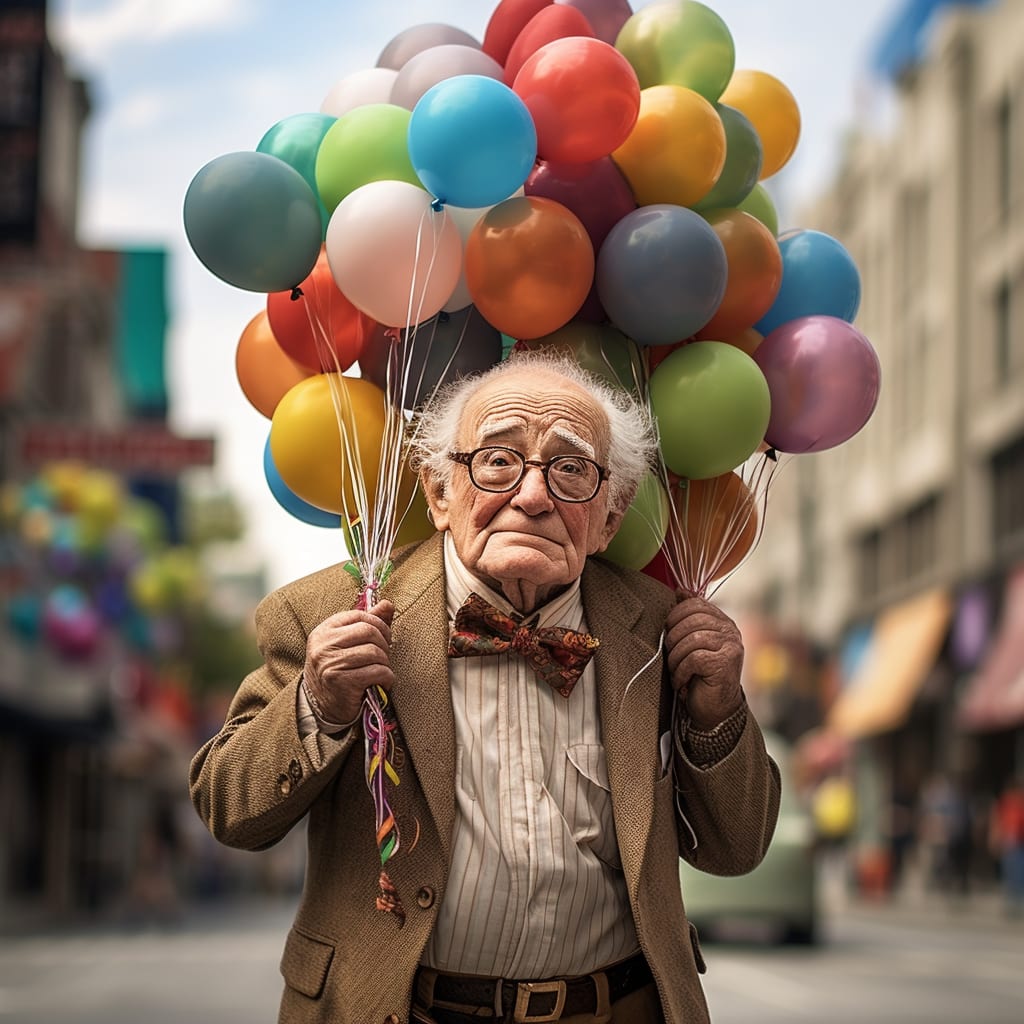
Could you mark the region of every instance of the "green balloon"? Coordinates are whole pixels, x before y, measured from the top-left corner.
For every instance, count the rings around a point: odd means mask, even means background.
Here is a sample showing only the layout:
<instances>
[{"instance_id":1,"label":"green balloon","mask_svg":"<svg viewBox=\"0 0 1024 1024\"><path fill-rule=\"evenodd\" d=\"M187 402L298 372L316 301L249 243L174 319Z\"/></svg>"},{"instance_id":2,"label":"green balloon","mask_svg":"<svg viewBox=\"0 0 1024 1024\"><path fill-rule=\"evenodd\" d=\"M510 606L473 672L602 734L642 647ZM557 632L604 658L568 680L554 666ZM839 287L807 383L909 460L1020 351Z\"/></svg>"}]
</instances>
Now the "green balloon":
<instances>
[{"instance_id":1,"label":"green balloon","mask_svg":"<svg viewBox=\"0 0 1024 1024\"><path fill-rule=\"evenodd\" d=\"M763 440L770 416L770 398L767 380L756 362L739 348L717 341L689 343L669 354L652 373L649 386L650 405L657 422L664 462L673 473L689 479L706 479L724 474L742 464L758 447Z\"/></svg>"},{"instance_id":2,"label":"green balloon","mask_svg":"<svg viewBox=\"0 0 1024 1024\"><path fill-rule=\"evenodd\" d=\"M642 386L644 377L643 363L637 344L613 326L582 321L572 321L548 335L521 343L525 348L557 352L570 356L582 367L616 388L637 393Z\"/></svg>"},{"instance_id":3,"label":"green balloon","mask_svg":"<svg viewBox=\"0 0 1024 1024\"><path fill-rule=\"evenodd\" d=\"M738 204L736 208L753 216L766 226L774 236L778 236L778 217L775 206L769 194L763 184L758 183L744 200Z\"/></svg>"},{"instance_id":4,"label":"green balloon","mask_svg":"<svg viewBox=\"0 0 1024 1024\"><path fill-rule=\"evenodd\" d=\"M315 195L300 173L279 158L266 153L233 152L211 160L194 176L184 199L184 227L189 242L198 258L214 275L239 288L262 293L290 290L306 278L313 268L320 253L322 237L320 217Z\"/></svg>"},{"instance_id":5,"label":"green balloon","mask_svg":"<svg viewBox=\"0 0 1024 1024\"><path fill-rule=\"evenodd\" d=\"M315 175L320 199L331 213L350 192L368 183L384 180L398 180L422 187L409 156L406 138L412 111L390 104L368 104L346 112L328 129L320 145L316 160Z\"/></svg>"},{"instance_id":6,"label":"green balloon","mask_svg":"<svg viewBox=\"0 0 1024 1024\"><path fill-rule=\"evenodd\" d=\"M656 85L673 84L692 89L714 104L730 82L735 65L735 48L732 36L724 21L713 10L696 0L674 0L647 6L634 13L623 25L614 45L627 59L637 73L641 89Z\"/></svg>"},{"instance_id":7,"label":"green balloon","mask_svg":"<svg viewBox=\"0 0 1024 1024\"><path fill-rule=\"evenodd\" d=\"M635 497L625 514L619 528L604 553L604 557L622 567L639 570L650 562L661 547L665 537L669 520L669 499L660 481L653 472L648 472L641 480Z\"/></svg>"},{"instance_id":8,"label":"green balloon","mask_svg":"<svg viewBox=\"0 0 1024 1024\"><path fill-rule=\"evenodd\" d=\"M746 116L736 109L723 104L716 104L716 110L723 124L726 140L726 157L723 169L711 190L692 207L700 213L719 208L733 208L743 201L757 185L763 159L763 148L755 128Z\"/></svg>"},{"instance_id":9,"label":"green balloon","mask_svg":"<svg viewBox=\"0 0 1024 1024\"><path fill-rule=\"evenodd\" d=\"M315 174L317 154L324 136L337 119L333 116L319 113L303 113L284 118L269 129L261 139L256 148L257 152L267 153L283 160L299 172L317 196L318 190ZM325 232L330 215L319 196L317 200L321 218L322 236Z\"/></svg>"}]
</instances>

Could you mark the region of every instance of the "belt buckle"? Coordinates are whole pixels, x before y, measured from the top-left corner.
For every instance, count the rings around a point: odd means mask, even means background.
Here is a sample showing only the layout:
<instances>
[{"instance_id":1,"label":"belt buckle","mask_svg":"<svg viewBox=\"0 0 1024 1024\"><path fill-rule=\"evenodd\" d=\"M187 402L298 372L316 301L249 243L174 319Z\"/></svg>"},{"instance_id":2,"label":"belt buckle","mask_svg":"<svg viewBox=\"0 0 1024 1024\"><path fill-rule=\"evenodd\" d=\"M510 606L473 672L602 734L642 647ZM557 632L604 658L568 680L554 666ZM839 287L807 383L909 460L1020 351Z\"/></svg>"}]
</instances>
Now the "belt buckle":
<instances>
[{"instance_id":1,"label":"belt buckle","mask_svg":"<svg viewBox=\"0 0 1024 1024\"><path fill-rule=\"evenodd\" d=\"M559 979L545 982L522 982L517 985L517 995L513 1019L518 1024L543 1024L559 1020L564 1009L567 995L567 988L564 980ZM536 1014L532 1015L528 1013L531 998L534 993L556 993L555 1007L550 1014Z\"/></svg>"}]
</instances>

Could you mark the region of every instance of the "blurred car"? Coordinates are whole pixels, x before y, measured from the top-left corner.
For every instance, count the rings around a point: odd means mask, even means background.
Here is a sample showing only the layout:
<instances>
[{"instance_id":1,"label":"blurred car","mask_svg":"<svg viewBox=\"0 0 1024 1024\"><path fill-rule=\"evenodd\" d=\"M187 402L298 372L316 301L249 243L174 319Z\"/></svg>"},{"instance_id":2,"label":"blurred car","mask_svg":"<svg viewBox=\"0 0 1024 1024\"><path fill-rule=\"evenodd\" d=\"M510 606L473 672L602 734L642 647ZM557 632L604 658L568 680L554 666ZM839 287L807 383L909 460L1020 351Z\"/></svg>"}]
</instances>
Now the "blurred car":
<instances>
[{"instance_id":1,"label":"blurred car","mask_svg":"<svg viewBox=\"0 0 1024 1024\"><path fill-rule=\"evenodd\" d=\"M766 732L765 738L768 751L779 766L782 780L782 793L779 817L773 838L761 864L747 875L726 877L710 875L680 861L680 879L687 916L703 935L712 938L755 938L784 943L813 944L819 939L819 910L815 858L815 836L812 815L796 794L790 770L790 748L781 737Z\"/></svg>"}]
</instances>

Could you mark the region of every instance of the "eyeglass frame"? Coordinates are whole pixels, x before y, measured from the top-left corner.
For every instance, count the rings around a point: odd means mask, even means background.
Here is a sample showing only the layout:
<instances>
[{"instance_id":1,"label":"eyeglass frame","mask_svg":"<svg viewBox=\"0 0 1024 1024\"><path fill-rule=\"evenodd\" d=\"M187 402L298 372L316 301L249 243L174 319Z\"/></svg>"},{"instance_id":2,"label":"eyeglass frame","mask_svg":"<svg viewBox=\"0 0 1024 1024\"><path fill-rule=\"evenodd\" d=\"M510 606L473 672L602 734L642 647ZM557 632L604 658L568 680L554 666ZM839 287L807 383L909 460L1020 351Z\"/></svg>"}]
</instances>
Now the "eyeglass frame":
<instances>
[{"instance_id":1,"label":"eyeglass frame","mask_svg":"<svg viewBox=\"0 0 1024 1024\"><path fill-rule=\"evenodd\" d=\"M526 475L529 466L533 466L541 470L548 494L555 500L573 504L583 504L595 500L600 490L601 484L609 478L608 470L592 459L583 455L567 454L556 456L546 461L527 459L524 454L513 448L499 445L486 445L468 452L449 451L446 458L466 467L473 486L486 493L509 493L520 487ZM549 474L551 465L562 459L579 459L595 467L598 472L598 479L593 493L587 498L565 498L555 493L550 485ZM508 487L499 489L484 487L477 483L472 470L472 461L480 453L486 451L501 451L508 452L520 459L522 463L521 471L517 480Z\"/></svg>"}]
</instances>

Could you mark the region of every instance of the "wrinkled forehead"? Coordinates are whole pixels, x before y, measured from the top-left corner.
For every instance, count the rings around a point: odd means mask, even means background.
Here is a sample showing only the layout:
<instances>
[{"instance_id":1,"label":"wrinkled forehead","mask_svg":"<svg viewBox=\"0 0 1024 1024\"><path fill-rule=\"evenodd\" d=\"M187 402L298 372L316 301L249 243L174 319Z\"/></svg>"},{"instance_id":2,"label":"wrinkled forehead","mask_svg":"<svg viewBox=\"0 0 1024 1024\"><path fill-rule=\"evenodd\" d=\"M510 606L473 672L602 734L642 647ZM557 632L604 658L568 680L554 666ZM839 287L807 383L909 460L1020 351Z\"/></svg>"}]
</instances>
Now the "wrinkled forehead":
<instances>
[{"instance_id":1,"label":"wrinkled forehead","mask_svg":"<svg viewBox=\"0 0 1024 1024\"><path fill-rule=\"evenodd\" d=\"M497 444L528 441L538 444L551 444L561 441L594 457L603 458L607 453L610 429L605 410L588 391L561 375L535 369L505 374L483 384L467 403L460 421L460 443L468 449L491 443Z\"/></svg>"}]
</instances>

